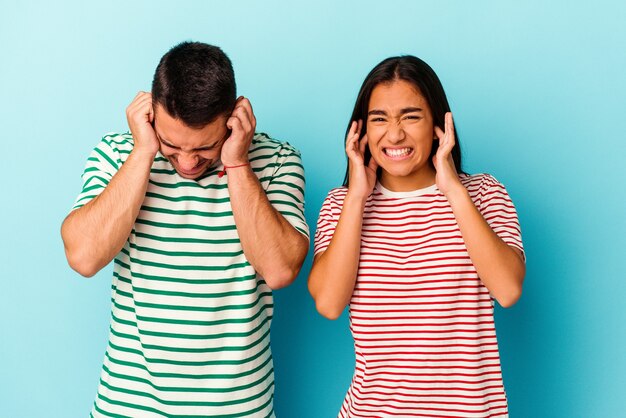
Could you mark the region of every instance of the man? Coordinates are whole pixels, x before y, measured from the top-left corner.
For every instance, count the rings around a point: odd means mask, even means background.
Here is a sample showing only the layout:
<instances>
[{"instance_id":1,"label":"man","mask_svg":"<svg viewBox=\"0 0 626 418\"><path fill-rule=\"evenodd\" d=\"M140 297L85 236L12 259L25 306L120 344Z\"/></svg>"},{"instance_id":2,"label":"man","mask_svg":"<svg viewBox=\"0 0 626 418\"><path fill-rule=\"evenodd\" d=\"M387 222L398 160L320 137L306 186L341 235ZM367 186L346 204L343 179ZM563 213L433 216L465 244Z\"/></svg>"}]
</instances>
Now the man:
<instances>
[{"instance_id":1,"label":"man","mask_svg":"<svg viewBox=\"0 0 626 418\"><path fill-rule=\"evenodd\" d=\"M162 58L156 70L151 93L140 92L126 110L130 133L105 135L89 158L83 175L84 187L61 230L70 267L85 276L92 276L113 260L112 321L98 392L91 416L160 417L272 417L274 384L269 335L273 309L272 290L289 285L297 275L308 250L308 230L304 216L304 177L299 153L289 145L255 133L256 121L249 101L242 97L237 98L232 63L220 49L206 44L185 42L174 47Z\"/></svg>"}]
</instances>

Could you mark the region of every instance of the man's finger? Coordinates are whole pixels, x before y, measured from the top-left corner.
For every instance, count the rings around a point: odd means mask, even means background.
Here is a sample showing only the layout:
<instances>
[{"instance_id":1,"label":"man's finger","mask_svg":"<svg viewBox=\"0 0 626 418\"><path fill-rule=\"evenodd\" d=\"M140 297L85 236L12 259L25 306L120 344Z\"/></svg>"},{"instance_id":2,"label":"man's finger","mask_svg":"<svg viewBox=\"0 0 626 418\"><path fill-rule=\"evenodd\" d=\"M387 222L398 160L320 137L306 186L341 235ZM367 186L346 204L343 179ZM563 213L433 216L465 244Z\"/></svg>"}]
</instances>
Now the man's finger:
<instances>
[{"instance_id":1,"label":"man's finger","mask_svg":"<svg viewBox=\"0 0 626 418\"><path fill-rule=\"evenodd\" d=\"M246 109L242 106L238 106L232 113L231 117L236 117L240 121L242 128L245 132L249 132L253 130L252 122L251 121Z\"/></svg>"},{"instance_id":2,"label":"man's finger","mask_svg":"<svg viewBox=\"0 0 626 418\"><path fill-rule=\"evenodd\" d=\"M241 107L245 110L252 125L256 126L256 118L253 111L251 103L248 99L242 96L242 100L240 102Z\"/></svg>"}]
</instances>

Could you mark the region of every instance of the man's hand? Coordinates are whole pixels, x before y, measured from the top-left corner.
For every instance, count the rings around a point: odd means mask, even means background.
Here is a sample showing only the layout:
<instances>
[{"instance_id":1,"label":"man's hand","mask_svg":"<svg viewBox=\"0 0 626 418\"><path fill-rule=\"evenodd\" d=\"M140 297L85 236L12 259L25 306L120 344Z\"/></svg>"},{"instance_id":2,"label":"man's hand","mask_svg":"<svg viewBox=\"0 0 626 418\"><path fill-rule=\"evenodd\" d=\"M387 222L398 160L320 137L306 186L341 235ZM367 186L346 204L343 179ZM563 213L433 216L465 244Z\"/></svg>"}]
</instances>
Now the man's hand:
<instances>
[{"instance_id":1,"label":"man's hand","mask_svg":"<svg viewBox=\"0 0 626 418\"><path fill-rule=\"evenodd\" d=\"M110 262L120 251L128 238L145 197L151 168L155 156L159 149L159 144L152 123L154 116L151 93L139 92L126 111L129 126L134 139L134 146L128 158L114 175L102 193L80 208L72 212L63 223L62 234L67 258L71 267L82 275L89 277L93 275Z\"/></svg>"},{"instance_id":2,"label":"man's hand","mask_svg":"<svg viewBox=\"0 0 626 418\"><path fill-rule=\"evenodd\" d=\"M241 96L237 99L235 107L230 117L226 123L227 127L231 130L231 134L222 147L221 156L221 160L225 167L230 167L248 164L248 154L250 145L255 132L256 124L256 120L250 102L247 98Z\"/></svg>"},{"instance_id":3,"label":"man's hand","mask_svg":"<svg viewBox=\"0 0 626 418\"><path fill-rule=\"evenodd\" d=\"M159 142L157 138L152 123L154 119L154 112L151 93L144 92L140 91L133 100L126 110L127 121L134 140L134 146L133 151L137 153L153 159L159 149Z\"/></svg>"}]
</instances>

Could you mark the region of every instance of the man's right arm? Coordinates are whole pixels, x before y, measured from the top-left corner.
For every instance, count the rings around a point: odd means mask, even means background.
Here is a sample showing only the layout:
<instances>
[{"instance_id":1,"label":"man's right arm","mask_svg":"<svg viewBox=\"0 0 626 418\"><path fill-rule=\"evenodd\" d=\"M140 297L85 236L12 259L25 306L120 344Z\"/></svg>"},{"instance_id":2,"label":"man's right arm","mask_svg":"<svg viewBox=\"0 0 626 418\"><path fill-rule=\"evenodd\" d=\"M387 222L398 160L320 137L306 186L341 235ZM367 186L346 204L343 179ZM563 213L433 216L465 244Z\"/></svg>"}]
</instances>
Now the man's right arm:
<instances>
[{"instance_id":1,"label":"man's right arm","mask_svg":"<svg viewBox=\"0 0 626 418\"><path fill-rule=\"evenodd\" d=\"M158 149L158 142L151 124L153 117L151 94L147 93L139 93L127 109L128 122L135 141L134 147L126 161L113 177L103 192L85 205L73 211L64 221L61 230L67 259L70 266L82 276L91 277L110 262L121 250L130 233L145 197L151 167Z\"/></svg>"}]
</instances>

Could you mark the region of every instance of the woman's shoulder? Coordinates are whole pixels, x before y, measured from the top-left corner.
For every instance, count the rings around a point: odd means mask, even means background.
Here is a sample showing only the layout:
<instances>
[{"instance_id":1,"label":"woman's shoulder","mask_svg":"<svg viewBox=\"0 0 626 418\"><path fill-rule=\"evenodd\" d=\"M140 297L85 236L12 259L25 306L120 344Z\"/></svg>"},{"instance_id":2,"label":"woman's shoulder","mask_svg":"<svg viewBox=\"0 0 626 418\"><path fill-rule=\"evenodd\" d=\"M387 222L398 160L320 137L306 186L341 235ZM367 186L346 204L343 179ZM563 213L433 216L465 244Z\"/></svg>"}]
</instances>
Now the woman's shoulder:
<instances>
[{"instance_id":1,"label":"woman's shoulder","mask_svg":"<svg viewBox=\"0 0 626 418\"><path fill-rule=\"evenodd\" d=\"M327 193L326 200L330 202L337 203L343 202L347 193L348 189L347 187L343 186L339 187L337 187L332 189Z\"/></svg>"},{"instance_id":2,"label":"woman's shoulder","mask_svg":"<svg viewBox=\"0 0 626 418\"><path fill-rule=\"evenodd\" d=\"M459 177L463 185L469 190L478 189L482 190L496 186L497 187L502 187L502 185L493 175L486 173L478 173L476 174L461 174Z\"/></svg>"}]
</instances>

